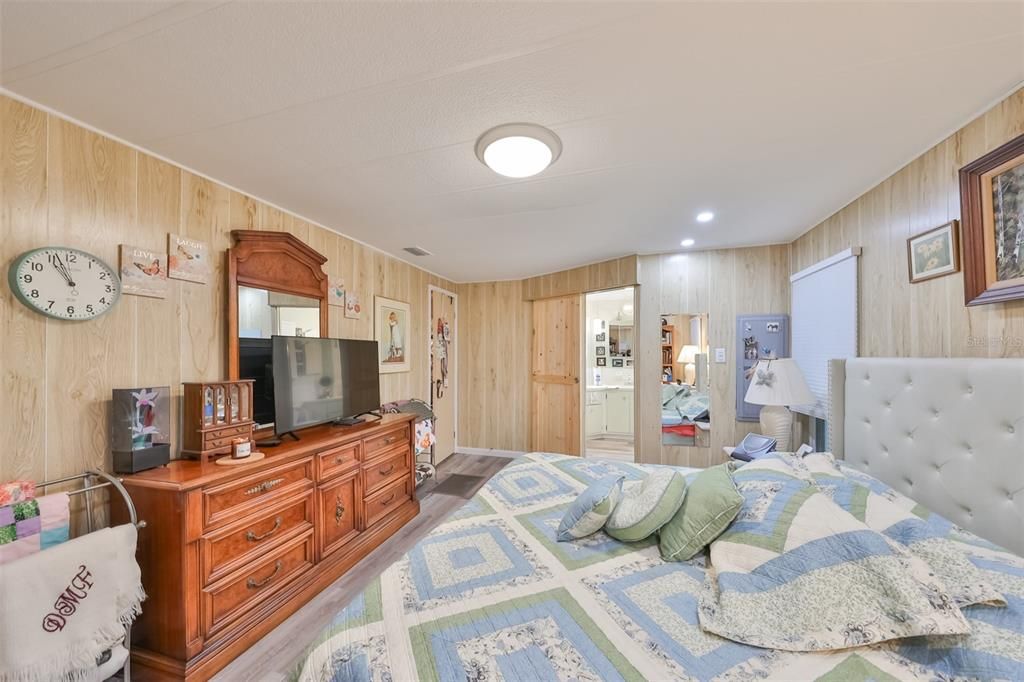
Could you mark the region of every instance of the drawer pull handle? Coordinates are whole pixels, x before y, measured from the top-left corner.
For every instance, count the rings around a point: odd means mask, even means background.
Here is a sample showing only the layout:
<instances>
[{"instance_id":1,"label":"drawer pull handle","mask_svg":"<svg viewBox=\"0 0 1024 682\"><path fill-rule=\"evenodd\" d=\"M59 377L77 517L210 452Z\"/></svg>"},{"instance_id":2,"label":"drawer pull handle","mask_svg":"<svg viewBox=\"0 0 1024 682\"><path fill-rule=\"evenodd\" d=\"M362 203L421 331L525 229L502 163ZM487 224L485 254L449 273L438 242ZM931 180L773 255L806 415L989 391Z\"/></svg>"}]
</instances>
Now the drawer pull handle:
<instances>
[{"instance_id":1,"label":"drawer pull handle","mask_svg":"<svg viewBox=\"0 0 1024 682\"><path fill-rule=\"evenodd\" d=\"M397 494L393 492L387 499L381 501L381 506L386 506L392 502L395 498Z\"/></svg>"},{"instance_id":2,"label":"drawer pull handle","mask_svg":"<svg viewBox=\"0 0 1024 682\"><path fill-rule=\"evenodd\" d=\"M250 589L258 589L266 585L274 579L281 570L283 565L281 559L275 562L275 569L270 575L265 578L258 580L250 577L247 581L247 587Z\"/></svg>"},{"instance_id":3,"label":"drawer pull handle","mask_svg":"<svg viewBox=\"0 0 1024 682\"><path fill-rule=\"evenodd\" d=\"M251 542L258 542L267 538L277 531L281 526L283 522L283 516L276 516L274 525L270 530L263 534L257 535L250 529L246 534L246 539Z\"/></svg>"},{"instance_id":4,"label":"drawer pull handle","mask_svg":"<svg viewBox=\"0 0 1024 682\"><path fill-rule=\"evenodd\" d=\"M389 474L395 470L395 465L393 462L389 467L385 469L383 468L379 469L379 474L385 476Z\"/></svg>"},{"instance_id":5,"label":"drawer pull handle","mask_svg":"<svg viewBox=\"0 0 1024 682\"><path fill-rule=\"evenodd\" d=\"M347 459L343 456L340 456L336 457L335 462L337 464L341 464Z\"/></svg>"},{"instance_id":6,"label":"drawer pull handle","mask_svg":"<svg viewBox=\"0 0 1024 682\"><path fill-rule=\"evenodd\" d=\"M272 489L284 481L284 478L278 478L265 481L256 486L249 488L244 494L248 496L264 493Z\"/></svg>"},{"instance_id":7,"label":"drawer pull handle","mask_svg":"<svg viewBox=\"0 0 1024 682\"><path fill-rule=\"evenodd\" d=\"M340 525L342 519L346 510L343 505L341 500L340 495L336 499L335 515L334 516L336 525Z\"/></svg>"}]
</instances>

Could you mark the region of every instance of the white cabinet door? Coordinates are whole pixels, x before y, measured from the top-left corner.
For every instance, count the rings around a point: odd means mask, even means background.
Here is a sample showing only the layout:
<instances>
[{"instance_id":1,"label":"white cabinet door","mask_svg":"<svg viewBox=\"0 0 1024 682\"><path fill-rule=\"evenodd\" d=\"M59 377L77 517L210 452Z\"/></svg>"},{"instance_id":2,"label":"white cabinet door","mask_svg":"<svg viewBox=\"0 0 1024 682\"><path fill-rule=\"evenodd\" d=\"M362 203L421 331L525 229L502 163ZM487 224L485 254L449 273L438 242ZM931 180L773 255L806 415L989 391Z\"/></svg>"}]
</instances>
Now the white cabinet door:
<instances>
[{"instance_id":1,"label":"white cabinet door","mask_svg":"<svg viewBox=\"0 0 1024 682\"><path fill-rule=\"evenodd\" d=\"M588 437L605 433L606 429L606 391L586 391L585 419L585 432Z\"/></svg>"},{"instance_id":2,"label":"white cabinet door","mask_svg":"<svg viewBox=\"0 0 1024 682\"><path fill-rule=\"evenodd\" d=\"M606 418L607 430L610 433L629 434L633 429L633 391L618 390L609 392L607 400L607 414Z\"/></svg>"}]
</instances>

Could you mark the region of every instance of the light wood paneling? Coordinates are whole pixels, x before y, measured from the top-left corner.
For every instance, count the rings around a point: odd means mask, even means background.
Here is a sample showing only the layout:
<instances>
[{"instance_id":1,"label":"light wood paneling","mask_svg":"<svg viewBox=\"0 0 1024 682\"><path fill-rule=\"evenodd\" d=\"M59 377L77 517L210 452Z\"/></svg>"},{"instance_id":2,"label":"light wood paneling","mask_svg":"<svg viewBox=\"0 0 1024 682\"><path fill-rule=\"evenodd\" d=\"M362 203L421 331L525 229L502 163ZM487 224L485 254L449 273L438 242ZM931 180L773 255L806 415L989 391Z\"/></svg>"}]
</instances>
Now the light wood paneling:
<instances>
[{"instance_id":1,"label":"light wood paneling","mask_svg":"<svg viewBox=\"0 0 1024 682\"><path fill-rule=\"evenodd\" d=\"M427 353L427 288L430 283L453 291L456 285L274 207L36 109L0 96L0 256L5 267L22 251L50 244L62 244L91 251L116 267L120 242L164 250L169 231L210 242L214 272L208 285L171 280L165 300L126 296L109 314L91 322L73 323L43 319L15 301L6 285L0 295L0 376L3 392L0 414L0 436L7 445L0 453L0 480L23 477L39 480L95 466L109 467L107 424L111 388L166 383L180 396L180 382L223 378L225 370L226 253L232 228L288 230L328 257L327 272L343 278L361 297L364 312L359 320L345 319L341 308L331 308L329 325L332 337L373 338L373 297L381 295L410 302L412 314L412 371L382 377L382 401L428 396L429 367ZM180 443L179 406L175 400L173 428L175 451Z\"/></svg>"},{"instance_id":2,"label":"light wood paneling","mask_svg":"<svg viewBox=\"0 0 1024 682\"><path fill-rule=\"evenodd\" d=\"M530 441L532 450L573 455L581 455L581 404L580 369L582 361L581 352L581 294L534 301L533 306L531 411L531 426Z\"/></svg>"},{"instance_id":3,"label":"light wood paneling","mask_svg":"<svg viewBox=\"0 0 1024 682\"><path fill-rule=\"evenodd\" d=\"M632 255L620 258L526 279L523 283L523 294L525 299L534 300L631 286L637 283L637 256Z\"/></svg>"}]
</instances>

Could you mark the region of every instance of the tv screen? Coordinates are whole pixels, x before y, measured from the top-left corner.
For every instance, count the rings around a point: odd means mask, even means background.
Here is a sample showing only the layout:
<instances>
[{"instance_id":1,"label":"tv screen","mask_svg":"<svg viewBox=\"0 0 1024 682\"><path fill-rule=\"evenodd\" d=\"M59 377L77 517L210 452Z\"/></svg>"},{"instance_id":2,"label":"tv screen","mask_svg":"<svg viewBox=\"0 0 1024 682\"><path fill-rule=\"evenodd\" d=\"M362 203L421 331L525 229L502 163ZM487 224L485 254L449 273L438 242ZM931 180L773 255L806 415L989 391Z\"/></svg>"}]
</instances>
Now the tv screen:
<instances>
[{"instance_id":1,"label":"tv screen","mask_svg":"<svg viewBox=\"0 0 1024 682\"><path fill-rule=\"evenodd\" d=\"M377 341L273 336L273 363L275 418L275 431L280 435L300 428L356 416L380 408L380 398L377 347Z\"/></svg>"},{"instance_id":2,"label":"tv screen","mask_svg":"<svg viewBox=\"0 0 1024 682\"><path fill-rule=\"evenodd\" d=\"M253 418L258 425L268 425L274 422L275 416L272 340L259 338L239 338L239 379L253 379Z\"/></svg>"}]
</instances>

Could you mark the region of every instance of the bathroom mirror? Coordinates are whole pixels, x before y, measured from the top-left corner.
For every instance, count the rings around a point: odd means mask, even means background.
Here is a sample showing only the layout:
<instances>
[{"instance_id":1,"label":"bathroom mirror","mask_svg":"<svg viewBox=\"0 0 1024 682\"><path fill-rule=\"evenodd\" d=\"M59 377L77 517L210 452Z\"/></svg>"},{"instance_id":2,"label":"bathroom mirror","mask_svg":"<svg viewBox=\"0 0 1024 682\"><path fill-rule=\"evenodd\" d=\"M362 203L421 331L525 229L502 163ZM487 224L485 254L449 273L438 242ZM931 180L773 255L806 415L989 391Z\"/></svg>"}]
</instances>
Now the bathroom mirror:
<instances>
[{"instance_id":1,"label":"bathroom mirror","mask_svg":"<svg viewBox=\"0 0 1024 682\"><path fill-rule=\"evenodd\" d=\"M661 342L660 353L662 361L660 382L662 439L662 445L697 447L709 447L711 423L710 404L710 369L707 313L662 313L661 318Z\"/></svg>"}]
</instances>

